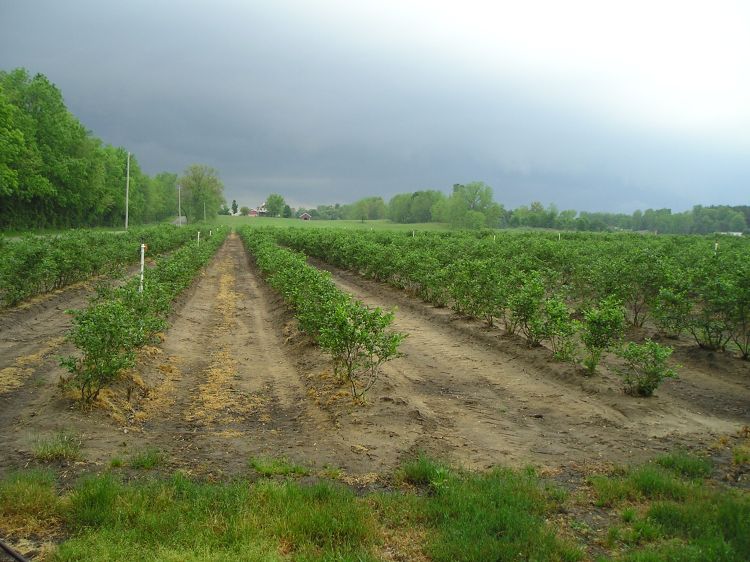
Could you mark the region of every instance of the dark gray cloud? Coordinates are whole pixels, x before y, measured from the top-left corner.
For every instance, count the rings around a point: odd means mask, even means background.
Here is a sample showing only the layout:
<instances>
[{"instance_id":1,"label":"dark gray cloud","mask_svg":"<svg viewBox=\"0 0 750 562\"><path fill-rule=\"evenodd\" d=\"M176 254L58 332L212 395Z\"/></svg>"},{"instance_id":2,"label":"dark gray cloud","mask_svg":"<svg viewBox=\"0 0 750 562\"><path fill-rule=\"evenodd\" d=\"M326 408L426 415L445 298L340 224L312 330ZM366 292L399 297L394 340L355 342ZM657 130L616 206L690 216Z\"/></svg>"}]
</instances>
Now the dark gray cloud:
<instances>
[{"instance_id":1,"label":"dark gray cloud","mask_svg":"<svg viewBox=\"0 0 750 562\"><path fill-rule=\"evenodd\" d=\"M107 142L132 149L147 172L178 171L197 161L218 168L230 199L253 205L275 190L297 205L350 201L366 195L384 195L425 188L449 189L452 183L482 180L494 187L496 199L511 207L537 200L566 209L627 211L648 207L687 208L694 204L746 203L750 177L749 149L742 139L725 138L712 131L687 135L606 111L590 103L591 91L571 95L570 85L556 84L552 71L546 86L500 67L466 65L464 60L383 33L382 42L358 40L357 31L371 35L379 23L328 17L293 1L247 6L243 3L146 3L60 2L31 0L0 5L0 69L22 66L43 73L61 88L70 108L88 128Z\"/></svg>"}]
</instances>

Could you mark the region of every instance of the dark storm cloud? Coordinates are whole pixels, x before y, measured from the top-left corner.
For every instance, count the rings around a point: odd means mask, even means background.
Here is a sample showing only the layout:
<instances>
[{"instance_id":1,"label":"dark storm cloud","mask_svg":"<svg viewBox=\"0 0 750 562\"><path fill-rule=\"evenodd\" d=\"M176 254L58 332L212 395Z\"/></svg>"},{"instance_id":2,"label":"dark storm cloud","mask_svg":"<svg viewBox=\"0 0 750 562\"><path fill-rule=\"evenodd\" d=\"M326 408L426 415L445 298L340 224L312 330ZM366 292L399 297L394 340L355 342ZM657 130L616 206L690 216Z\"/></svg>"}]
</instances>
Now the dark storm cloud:
<instances>
[{"instance_id":1,"label":"dark storm cloud","mask_svg":"<svg viewBox=\"0 0 750 562\"><path fill-rule=\"evenodd\" d=\"M532 93L522 82L498 74L484 76L438 56L431 57L385 45L381 52L351 43L349 34L307 20L294 3L249 7L231 2L211 7L194 4L71 2L5 2L0 9L0 68L24 67L45 74L60 87L72 112L100 138L134 151L146 172L177 171L196 161L217 167L226 185L228 198L253 205L275 190L297 204L348 202L363 196L392 194L423 188L449 189L451 183L482 180L493 186L498 200L511 207L537 200L556 203L559 208L630 211L638 207L686 208L697 203L745 203L750 171L746 151L712 148L705 142L620 127L579 103L559 101L554 91Z\"/></svg>"}]
</instances>

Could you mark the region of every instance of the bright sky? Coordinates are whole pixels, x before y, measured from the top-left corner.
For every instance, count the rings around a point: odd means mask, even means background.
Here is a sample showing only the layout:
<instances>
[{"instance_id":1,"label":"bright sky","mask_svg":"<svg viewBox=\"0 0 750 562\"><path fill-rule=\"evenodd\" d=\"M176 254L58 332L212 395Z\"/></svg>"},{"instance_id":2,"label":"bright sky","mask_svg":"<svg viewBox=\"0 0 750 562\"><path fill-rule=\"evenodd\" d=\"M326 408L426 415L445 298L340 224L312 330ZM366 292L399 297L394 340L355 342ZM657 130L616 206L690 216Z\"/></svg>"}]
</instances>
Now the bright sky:
<instances>
[{"instance_id":1,"label":"bright sky","mask_svg":"<svg viewBox=\"0 0 750 562\"><path fill-rule=\"evenodd\" d=\"M636 127L662 127L667 131L720 135L728 141L750 142L750 2L719 0L710 1L638 0L621 1L601 0L526 0L522 2L419 0L404 1L382 0L329 0L324 11L315 13L323 25L352 30L351 40L369 48L397 52L406 44L415 50L411 55L446 60L484 76L502 81L511 79L540 88L538 96L548 96L554 87L557 100L585 106ZM360 24L351 29L352 20Z\"/></svg>"}]
</instances>

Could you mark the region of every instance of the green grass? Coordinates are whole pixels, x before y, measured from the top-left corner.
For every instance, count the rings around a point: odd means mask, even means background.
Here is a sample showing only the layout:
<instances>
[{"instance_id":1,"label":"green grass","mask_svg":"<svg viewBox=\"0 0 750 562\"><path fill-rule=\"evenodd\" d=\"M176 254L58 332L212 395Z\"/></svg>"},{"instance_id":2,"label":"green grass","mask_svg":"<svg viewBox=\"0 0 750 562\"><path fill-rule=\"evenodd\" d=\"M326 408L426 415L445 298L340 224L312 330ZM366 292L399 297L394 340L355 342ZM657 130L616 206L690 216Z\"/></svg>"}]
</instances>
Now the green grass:
<instances>
[{"instance_id":1,"label":"green grass","mask_svg":"<svg viewBox=\"0 0 750 562\"><path fill-rule=\"evenodd\" d=\"M5 521L29 535L53 528L64 529L66 538L53 557L59 561L90 560L216 561L245 560L272 561L297 560L356 561L429 559L435 562L462 562L492 560L572 561L586 558L581 546L558 537L558 517L565 512L567 498L529 470L496 469L485 473L459 471L421 455L402 464L397 480L410 486L359 494L342 485L326 481L306 485L292 479L250 481L243 479L220 483L198 482L179 473L167 478L136 479L127 483L110 471L78 481L70 491L57 490L52 472L30 471L13 474L0 481L0 528ZM624 561L744 561L750 559L750 499L749 494L706 483L681 461L666 460L628 469L610 477L598 476L594 490L603 490L613 505L624 498L638 504L611 508L614 524L598 539L594 528L580 522L584 540ZM274 474L290 474L277 467L291 464L274 462ZM606 488L606 479L618 483Z\"/></svg>"},{"instance_id":2,"label":"green grass","mask_svg":"<svg viewBox=\"0 0 750 562\"><path fill-rule=\"evenodd\" d=\"M67 233L73 230L101 231L104 232L124 232L124 223L123 225L111 227L89 227L67 228L34 229L24 230L4 230L0 231L0 236L4 236L11 239L27 235L46 236L50 236ZM149 225L137 225L138 227Z\"/></svg>"},{"instance_id":3,"label":"green grass","mask_svg":"<svg viewBox=\"0 0 750 562\"><path fill-rule=\"evenodd\" d=\"M661 466L670 470L682 476L690 478L705 478L710 476L713 467L711 461L705 458L695 456L683 451L676 451L658 458L654 461Z\"/></svg>"},{"instance_id":4,"label":"green grass","mask_svg":"<svg viewBox=\"0 0 750 562\"><path fill-rule=\"evenodd\" d=\"M295 218L278 218L230 216L219 216L214 222L218 224L224 224L236 227L244 226L265 227L269 226L282 227L290 226L308 228L338 228L368 230L425 231L443 231L451 229L446 223L424 223L406 224L394 223L388 220L369 220L365 221L355 220L315 220L305 221Z\"/></svg>"},{"instance_id":5,"label":"green grass","mask_svg":"<svg viewBox=\"0 0 750 562\"><path fill-rule=\"evenodd\" d=\"M577 547L560 540L551 527L545 524L545 516L555 511L557 507L534 475L509 470L497 469L485 474L451 474L426 504L427 523L437 531L435 537L427 549L431 559L437 562L464 562L484 560L552 560L569 561L582 559L582 553Z\"/></svg>"},{"instance_id":6,"label":"green grass","mask_svg":"<svg viewBox=\"0 0 750 562\"><path fill-rule=\"evenodd\" d=\"M710 462L708 468L697 461L701 459L684 457L680 452L656 460L656 464L648 464L628 470L625 475L616 477L604 476L592 476L587 480L594 490L597 499L596 505L600 507L607 507L616 506L627 501L633 501L667 499L683 499L691 493L694 484L683 480L678 476L691 476L695 474L702 474L705 478L710 472ZM679 458L682 462L675 462Z\"/></svg>"},{"instance_id":7,"label":"green grass","mask_svg":"<svg viewBox=\"0 0 750 562\"><path fill-rule=\"evenodd\" d=\"M135 454L130 460L130 467L135 469L148 470L152 469L163 463L165 459L164 455L160 450L153 448L149 448Z\"/></svg>"},{"instance_id":8,"label":"green grass","mask_svg":"<svg viewBox=\"0 0 750 562\"><path fill-rule=\"evenodd\" d=\"M443 485L449 476L449 472L446 466L421 453L415 458L404 462L397 474L397 480L419 486L430 486L434 488Z\"/></svg>"},{"instance_id":9,"label":"green grass","mask_svg":"<svg viewBox=\"0 0 750 562\"><path fill-rule=\"evenodd\" d=\"M13 517L32 518L43 521L58 514L60 501L54 487L55 477L51 471L33 469L21 472L12 473L0 482L0 520Z\"/></svg>"},{"instance_id":10,"label":"green grass","mask_svg":"<svg viewBox=\"0 0 750 562\"><path fill-rule=\"evenodd\" d=\"M159 560L222 561L239 560L278 561L288 559L286 554L291 554L295 560L375 560L376 523L371 513L348 489L328 483L305 486L290 482L261 481L251 485L242 481L220 484L196 483L179 474L166 481L148 481L125 485L111 475L92 478L81 483L71 496L68 516L74 536L60 547L57 560Z\"/></svg>"},{"instance_id":11,"label":"green grass","mask_svg":"<svg viewBox=\"0 0 750 562\"><path fill-rule=\"evenodd\" d=\"M750 448L747 446L737 446L732 449L732 453L733 463L737 465L741 465L750 463Z\"/></svg>"},{"instance_id":12,"label":"green grass","mask_svg":"<svg viewBox=\"0 0 750 562\"><path fill-rule=\"evenodd\" d=\"M65 460L70 461L80 459L81 442L79 437L73 433L66 431L61 431L48 438L40 439L36 442L33 452L34 458L40 461L45 462L61 461Z\"/></svg>"},{"instance_id":13,"label":"green grass","mask_svg":"<svg viewBox=\"0 0 750 562\"><path fill-rule=\"evenodd\" d=\"M263 476L268 477L280 475L281 476L301 476L308 475L309 471L304 467L292 462L284 457L256 457L249 460L249 466Z\"/></svg>"},{"instance_id":14,"label":"green grass","mask_svg":"<svg viewBox=\"0 0 750 562\"><path fill-rule=\"evenodd\" d=\"M624 474L610 477L598 476L589 479L600 507L613 507L627 501L639 504L640 510L628 506L622 510L619 524L609 529L607 536L607 545L623 551L623 555L617 559L633 562L658 561L750 561L750 495L703 482L712 473L712 465L709 460L678 451L657 458L654 462L627 470Z\"/></svg>"}]
</instances>

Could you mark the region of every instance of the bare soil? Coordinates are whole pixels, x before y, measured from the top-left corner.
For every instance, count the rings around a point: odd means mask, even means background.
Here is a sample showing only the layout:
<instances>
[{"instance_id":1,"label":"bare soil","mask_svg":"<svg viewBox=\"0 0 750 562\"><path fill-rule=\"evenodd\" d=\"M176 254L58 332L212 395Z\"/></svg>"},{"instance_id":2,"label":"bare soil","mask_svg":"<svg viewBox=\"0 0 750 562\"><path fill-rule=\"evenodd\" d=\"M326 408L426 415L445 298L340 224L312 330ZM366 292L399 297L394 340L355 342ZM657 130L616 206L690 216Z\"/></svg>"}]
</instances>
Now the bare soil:
<instances>
[{"instance_id":1,"label":"bare soil","mask_svg":"<svg viewBox=\"0 0 750 562\"><path fill-rule=\"evenodd\" d=\"M82 411L57 385L64 372L58 365L58 357L74 351L63 339L70 322L63 310L83 306L91 289L81 285L0 315L0 474L37 463L32 453L37 442L61 430L77 432L82 442L81 459L56 465L61 478L106 469L115 457L125 462L148 447L162 450L166 459L157 469L168 473L177 468L202 478L217 479L252 473L247 460L257 456L284 456L315 471L329 471L352 483L366 484L391 473L403 458L421 450L467 468L531 464L559 471L587 465L636 462L677 446L706 447L750 423L750 363L724 354L710 354L681 341L675 343L680 380L666 382L651 399L624 396L618 377L602 367L598 376L588 377L572 366L553 361L547 348L528 348L522 340L417 301L400 291L315 262L332 272L335 283L369 305L397 309L394 328L409 334L402 347L405 356L385 365L381 382L370 392L366 406L353 403L346 388L332 374L330 362L301 332L277 295L266 286L235 235L231 236L180 302L160 343L142 351L137 368L103 397L91 411Z\"/></svg>"}]
</instances>

